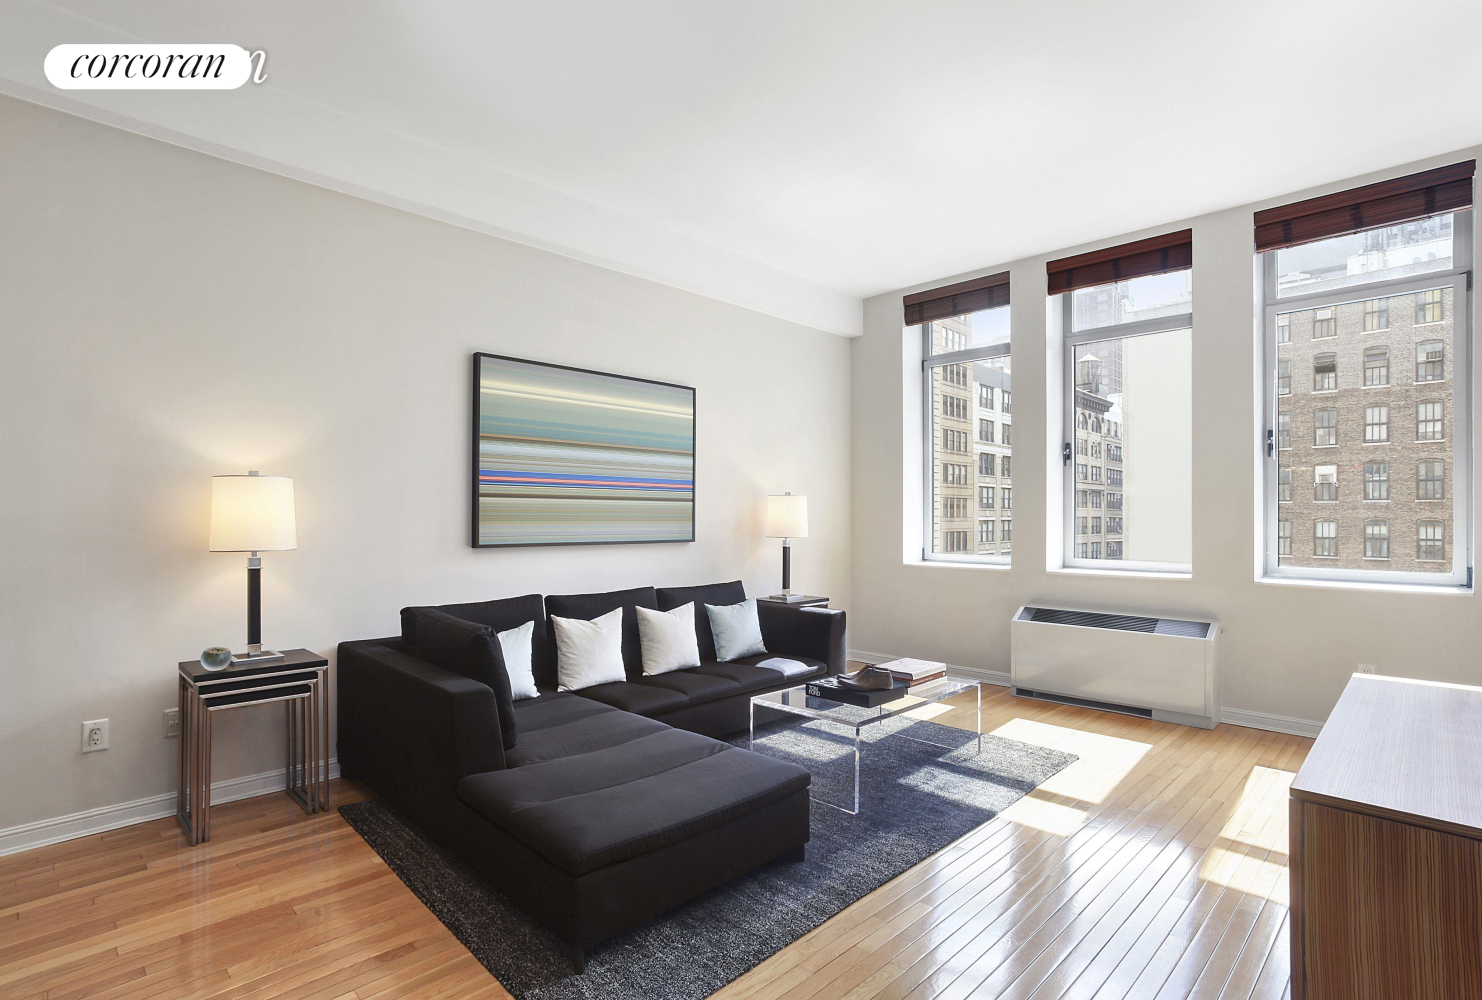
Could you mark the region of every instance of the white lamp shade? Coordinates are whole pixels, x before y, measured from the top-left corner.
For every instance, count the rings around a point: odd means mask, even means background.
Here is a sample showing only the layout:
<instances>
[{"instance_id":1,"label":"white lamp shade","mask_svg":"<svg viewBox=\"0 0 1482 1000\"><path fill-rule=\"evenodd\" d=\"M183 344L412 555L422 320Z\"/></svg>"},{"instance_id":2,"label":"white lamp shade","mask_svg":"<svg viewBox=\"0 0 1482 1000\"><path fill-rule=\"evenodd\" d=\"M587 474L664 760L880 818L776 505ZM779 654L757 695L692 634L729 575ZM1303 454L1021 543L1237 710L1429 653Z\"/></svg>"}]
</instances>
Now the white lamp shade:
<instances>
[{"instance_id":1,"label":"white lamp shade","mask_svg":"<svg viewBox=\"0 0 1482 1000\"><path fill-rule=\"evenodd\" d=\"M293 480L287 477L247 475L213 476L209 551L275 551L296 549L296 525Z\"/></svg>"},{"instance_id":2,"label":"white lamp shade","mask_svg":"<svg viewBox=\"0 0 1482 1000\"><path fill-rule=\"evenodd\" d=\"M769 496L767 500L766 537L803 538L808 537L807 496L786 494Z\"/></svg>"}]
</instances>

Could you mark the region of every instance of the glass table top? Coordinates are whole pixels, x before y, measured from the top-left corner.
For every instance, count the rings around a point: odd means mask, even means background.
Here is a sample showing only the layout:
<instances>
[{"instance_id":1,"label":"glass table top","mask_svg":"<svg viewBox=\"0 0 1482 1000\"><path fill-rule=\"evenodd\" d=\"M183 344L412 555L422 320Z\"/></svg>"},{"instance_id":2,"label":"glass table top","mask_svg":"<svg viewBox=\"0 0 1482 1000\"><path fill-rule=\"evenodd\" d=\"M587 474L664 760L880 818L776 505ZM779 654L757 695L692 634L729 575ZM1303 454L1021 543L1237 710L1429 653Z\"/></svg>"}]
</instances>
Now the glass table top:
<instances>
[{"instance_id":1,"label":"glass table top","mask_svg":"<svg viewBox=\"0 0 1482 1000\"><path fill-rule=\"evenodd\" d=\"M909 688L905 695L876 707L858 706L826 697L808 694L808 685L801 685L752 697L752 707L776 709L797 715L861 727L883 721L913 710L979 688L980 681L948 676Z\"/></svg>"}]
</instances>

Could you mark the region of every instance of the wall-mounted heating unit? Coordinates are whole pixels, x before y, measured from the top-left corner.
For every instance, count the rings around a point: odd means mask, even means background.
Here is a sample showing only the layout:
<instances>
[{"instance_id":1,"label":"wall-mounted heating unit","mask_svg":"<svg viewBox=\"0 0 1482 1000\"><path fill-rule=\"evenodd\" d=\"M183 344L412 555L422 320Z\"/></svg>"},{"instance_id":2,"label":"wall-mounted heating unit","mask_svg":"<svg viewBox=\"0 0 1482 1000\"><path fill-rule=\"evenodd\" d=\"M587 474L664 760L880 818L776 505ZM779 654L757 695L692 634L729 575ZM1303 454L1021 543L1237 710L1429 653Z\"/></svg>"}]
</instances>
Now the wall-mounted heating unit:
<instances>
[{"instance_id":1,"label":"wall-mounted heating unit","mask_svg":"<svg viewBox=\"0 0 1482 1000\"><path fill-rule=\"evenodd\" d=\"M1026 606L1019 609L1011 623L1011 676L1015 695L1125 713L1211 729L1219 722L1217 683L1219 626L1214 622Z\"/></svg>"}]
</instances>

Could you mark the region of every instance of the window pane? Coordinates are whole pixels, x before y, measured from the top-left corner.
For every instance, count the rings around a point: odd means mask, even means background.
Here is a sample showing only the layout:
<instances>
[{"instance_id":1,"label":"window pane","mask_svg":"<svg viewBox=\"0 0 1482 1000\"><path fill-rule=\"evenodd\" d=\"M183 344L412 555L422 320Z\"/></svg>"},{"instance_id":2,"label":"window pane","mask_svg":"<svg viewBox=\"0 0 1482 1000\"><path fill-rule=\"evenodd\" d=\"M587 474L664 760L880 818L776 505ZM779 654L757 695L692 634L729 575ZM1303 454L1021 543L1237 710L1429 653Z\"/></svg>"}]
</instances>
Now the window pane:
<instances>
[{"instance_id":1,"label":"window pane","mask_svg":"<svg viewBox=\"0 0 1482 1000\"><path fill-rule=\"evenodd\" d=\"M1278 535L1274 557L1276 565L1358 571L1451 572L1449 561L1421 557L1408 541L1422 520L1439 522L1443 535L1453 522L1447 443L1452 441L1450 395L1453 372L1452 285L1430 292L1364 296L1358 287L1353 302L1283 314L1291 338L1277 345L1270 376L1278 408L1276 469L1271 488L1294 537L1313 536L1313 546L1283 545ZM1330 535L1317 535L1317 521L1324 521ZM1336 471L1330 481L1318 475L1319 469ZM1381 544L1374 523L1386 524ZM1388 545L1391 539L1408 539L1404 544Z\"/></svg>"},{"instance_id":2,"label":"window pane","mask_svg":"<svg viewBox=\"0 0 1482 1000\"><path fill-rule=\"evenodd\" d=\"M1192 282L1190 269L1166 274L1148 276L1073 291L1072 326L1074 331L1082 331L1120 324L1191 312ZM1109 368L1108 377L1120 381L1120 370Z\"/></svg>"},{"instance_id":3,"label":"window pane","mask_svg":"<svg viewBox=\"0 0 1482 1000\"><path fill-rule=\"evenodd\" d=\"M1008 345L1010 338L1009 324L1010 316L1010 306L1003 306L930 323L930 347L933 355L1000 344Z\"/></svg>"},{"instance_id":4,"label":"window pane","mask_svg":"<svg viewBox=\"0 0 1482 1000\"><path fill-rule=\"evenodd\" d=\"M996 522L978 513L1008 508L1010 467L1003 415L1010 393L1010 356L1003 354L985 359L930 367L928 384L932 397L931 554L973 555L997 558L1008 554L1005 535L995 529ZM934 354L1007 342L1008 307L931 322L929 342Z\"/></svg>"},{"instance_id":5,"label":"window pane","mask_svg":"<svg viewBox=\"0 0 1482 1000\"><path fill-rule=\"evenodd\" d=\"M1075 434L1074 491L1117 515L1101 520L1072 515L1075 536L1102 534L1107 544L1073 544L1072 557L1090 559L1113 558L1142 562L1188 565L1191 558L1191 330L1181 330L1074 345L1067 349L1068 363L1073 364L1074 406L1071 433ZM1172 287L1187 288L1186 279Z\"/></svg>"},{"instance_id":6,"label":"window pane","mask_svg":"<svg viewBox=\"0 0 1482 1000\"><path fill-rule=\"evenodd\" d=\"M1280 296L1341 288L1371 282L1448 269L1452 266L1452 239L1453 215L1447 214L1408 223L1342 236L1276 251L1277 287Z\"/></svg>"}]
</instances>

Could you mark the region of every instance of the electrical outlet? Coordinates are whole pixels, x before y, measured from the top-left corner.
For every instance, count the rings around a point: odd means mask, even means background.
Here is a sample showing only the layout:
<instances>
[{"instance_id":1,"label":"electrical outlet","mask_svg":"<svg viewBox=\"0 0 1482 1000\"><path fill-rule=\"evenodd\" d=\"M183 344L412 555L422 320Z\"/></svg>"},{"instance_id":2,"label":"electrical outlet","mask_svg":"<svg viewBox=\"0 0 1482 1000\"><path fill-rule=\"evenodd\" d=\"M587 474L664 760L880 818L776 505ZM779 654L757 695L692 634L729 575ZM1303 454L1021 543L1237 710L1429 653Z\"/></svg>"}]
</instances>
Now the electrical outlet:
<instances>
[{"instance_id":1,"label":"electrical outlet","mask_svg":"<svg viewBox=\"0 0 1482 1000\"><path fill-rule=\"evenodd\" d=\"M82 752L86 753L105 750L109 747L109 719L98 720L86 721L82 723Z\"/></svg>"},{"instance_id":2,"label":"electrical outlet","mask_svg":"<svg viewBox=\"0 0 1482 1000\"><path fill-rule=\"evenodd\" d=\"M1358 663L1358 673L1374 675L1376 671L1375 665L1370 664Z\"/></svg>"},{"instance_id":3,"label":"electrical outlet","mask_svg":"<svg viewBox=\"0 0 1482 1000\"><path fill-rule=\"evenodd\" d=\"M178 708L171 708L163 711L163 738L176 738L180 736L180 720Z\"/></svg>"}]
</instances>

